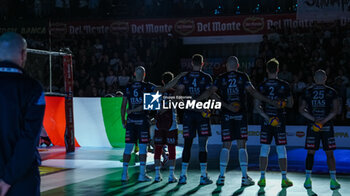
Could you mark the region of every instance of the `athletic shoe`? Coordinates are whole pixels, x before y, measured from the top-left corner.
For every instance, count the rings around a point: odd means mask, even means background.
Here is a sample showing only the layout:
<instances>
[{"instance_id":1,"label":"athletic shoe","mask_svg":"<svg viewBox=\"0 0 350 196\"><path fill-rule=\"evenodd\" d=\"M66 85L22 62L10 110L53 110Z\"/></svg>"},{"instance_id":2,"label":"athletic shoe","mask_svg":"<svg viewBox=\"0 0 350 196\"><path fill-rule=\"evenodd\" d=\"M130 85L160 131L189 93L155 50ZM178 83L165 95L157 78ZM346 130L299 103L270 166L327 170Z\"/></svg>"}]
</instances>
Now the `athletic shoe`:
<instances>
[{"instance_id":1,"label":"athletic shoe","mask_svg":"<svg viewBox=\"0 0 350 196\"><path fill-rule=\"evenodd\" d=\"M214 183L213 182L208 176L203 177L205 176L201 176L200 179L200 185L206 185Z\"/></svg>"},{"instance_id":2,"label":"athletic shoe","mask_svg":"<svg viewBox=\"0 0 350 196\"><path fill-rule=\"evenodd\" d=\"M307 178L304 183L304 187L307 189L311 189L312 187L312 183L311 178Z\"/></svg>"},{"instance_id":3,"label":"athletic shoe","mask_svg":"<svg viewBox=\"0 0 350 196\"><path fill-rule=\"evenodd\" d=\"M247 178L242 177L242 184L240 185L245 186L250 186L255 184L255 183L252 179L252 177L251 179L248 175Z\"/></svg>"},{"instance_id":4,"label":"athletic shoe","mask_svg":"<svg viewBox=\"0 0 350 196\"><path fill-rule=\"evenodd\" d=\"M139 175L138 180L140 182L148 182L152 180L152 177L151 177L146 174L144 175Z\"/></svg>"},{"instance_id":5,"label":"athletic shoe","mask_svg":"<svg viewBox=\"0 0 350 196\"><path fill-rule=\"evenodd\" d=\"M265 178L261 178L258 182L258 185L261 187L265 187L266 185L266 179Z\"/></svg>"},{"instance_id":6,"label":"athletic shoe","mask_svg":"<svg viewBox=\"0 0 350 196\"><path fill-rule=\"evenodd\" d=\"M219 175L219 176L216 183L219 187L220 186L224 185L225 180L225 176L223 176Z\"/></svg>"},{"instance_id":7,"label":"athletic shoe","mask_svg":"<svg viewBox=\"0 0 350 196\"><path fill-rule=\"evenodd\" d=\"M161 182L163 180L161 175L155 177L155 182Z\"/></svg>"},{"instance_id":8,"label":"athletic shoe","mask_svg":"<svg viewBox=\"0 0 350 196\"><path fill-rule=\"evenodd\" d=\"M129 174L123 174L121 180L123 182L127 182L129 178L128 175Z\"/></svg>"},{"instance_id":9,"label":"athletic shoe","mask_svg":"<svg viewBox=\"0 0 350 196\"><path fill-rule=\"evenodd\" d=\"M178 182L178 180L174 175L170 175L172 176L169 176L168 181L168 183L174 183Z\"/></svg>"},{"instance_id":10,"label":"athletic shoe","mask_svg":"<svg viewBox=\"0 0 350 196\"><path fill-rule=\"evenodd\" d=\"M282 188L285 188L293 186L293 182L288 179L287 177L286 179L282 179L282 183L281 184Z\"/></svg>"},{"instance_id":11,"label":"athletic shoe","mask_svg":"<svg viewBox=\"0 0 350 196\"><path fill-rule=\"evenodd\" d=\"M338 180L331 179L330 184L330 189L333 190L340 189L341 187L341 185L336 181Z\"/></svg>"},{"instance_id":12,"label":"athletic shoe","mask_svg":"<svg viewBox=\"0 0 350 196\"><path fill-rule=\"evenodd\" d=\"M186 184L187 182L187 176L185 175L181 175L179 180L178 184Z\"/></svg>"}]
</instances>

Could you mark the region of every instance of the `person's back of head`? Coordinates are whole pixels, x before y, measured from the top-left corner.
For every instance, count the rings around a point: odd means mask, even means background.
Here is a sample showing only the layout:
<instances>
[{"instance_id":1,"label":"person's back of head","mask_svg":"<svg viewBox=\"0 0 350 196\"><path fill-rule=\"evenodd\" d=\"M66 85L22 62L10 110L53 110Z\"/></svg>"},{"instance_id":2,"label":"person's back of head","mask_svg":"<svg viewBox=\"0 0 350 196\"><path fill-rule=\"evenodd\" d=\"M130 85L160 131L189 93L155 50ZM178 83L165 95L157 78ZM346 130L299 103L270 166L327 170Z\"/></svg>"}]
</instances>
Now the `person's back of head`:
<instances>
[{"instance_id":1,"label":"person's back of head","mask_svg":"<svg viewBox=\"0 0 350 196\"><path fill-rule=\"evenodd\" d=\"M199 54L194 54L192 57L192 66L195 67L202 67L204 63L203 64L204 59L203 61L203 56Z\"/></svg>"},{"instance_id":2,"label":"person's back of head","mask_svg":"<svg viewBox=\"0 0 350 196\"><path fill-rule=\"evenodd\" d=\"M166 72L162 74L162 81L163 85L164 85L171 81L172 79L173 81L174 75L170 72Z\"/></svg>"},{"instance_id":3,"label":"person's back of head","mask_svg":"<svg viewBox=\"0 0 350 196\"><path fill-rule=\"evenodd\" d=\"M226 67L228 72L229 71L234 71L238 70L239 66L239 61L237 57L235 56L231 56L227 58Z\"/></svg>"},{"instance_id":4,"label":"person's back of head","mask_svg":"<svg viewBox=\"0 0 350 196\"><path fill-rule=\"evenodd\" d=\"M327 75L325 71L321 69L320 69L316 71L314 75L314 79L316 84L325 84L327 79Z\"/></svg>"},{"instance_id":5,"label":"person's back of head","mask_svg":"<svg viewBox=\"0 0 350 196\"><path fill-rule=\"evenodd\" d=\"M135 76L135 80L138 81L143 81L145 77L146 74L145 69L143 66L139 66L135 68L135 74L134 72Z\"/></svg>"},{"instance_id":6,"label":"person's back of head","mask_svg":"<svg viewBox=\"0 0 350 196\"><path fill-rule=\"evenodd\" d=\"M26 60L27 54L26 50L27 46L26 40L20 35L16 33L12 32L6 32L0 36L0 61L9 61L18 65L24 67L25 62Z\"/></svg>"},{"instance_id":7,"label":"person's back of head","mask_svg":"<svg viewBox=\"0 0 350 196\"><path fill-rule=\"evenodd\" d=\"M267 72L271 74L275 74L279 72L279 63L277 59L273 58L274 59L270 59L266 64L266 68Z\"/></svg>"}]
</instances>

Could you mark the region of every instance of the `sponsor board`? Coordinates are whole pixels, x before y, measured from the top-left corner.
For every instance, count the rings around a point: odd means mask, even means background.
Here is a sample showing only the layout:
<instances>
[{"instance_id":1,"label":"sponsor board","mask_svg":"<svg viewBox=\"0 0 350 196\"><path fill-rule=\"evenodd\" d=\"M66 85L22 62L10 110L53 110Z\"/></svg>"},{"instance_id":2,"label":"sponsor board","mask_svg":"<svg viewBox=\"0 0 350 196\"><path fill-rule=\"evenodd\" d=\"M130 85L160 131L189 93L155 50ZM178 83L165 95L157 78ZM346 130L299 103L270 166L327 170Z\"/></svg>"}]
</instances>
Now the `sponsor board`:
<instances>
[{"instance_id":1,"label":"sponsor board","mask_svg":"<svg viewBox=\"0 0 350 196\"><path fill-rule=\"evenodd\" d=\"M305 147L306 132L307 126L286 126L287 136L287 146L301 147ZM335 136L336 144L337 148L350 148L350 126L335 126L334 128L335 132ZM247 145L255 146L260 145L260 125L248 125L248 138ZM220 132L221 134L221 125L212 125L212 135L213 136L209 137L208 144L222 144L221 137ZM179 133L179 143L183 142L182 133L182 125L178 125ZM198 143L195 138L194 143ZM274 140L271 144L274 145ZM322 146L322 141L321 144Z\"/></svg>"},{"instance_id":2,"label":"sponsor board","mask_svg":"<svg viewBox=\"0 0 350 196\"><path fill-rule=\"evenodd\" d=\"M80 34L95 34L118 33L125 33L142 35L151 34L170 34L183 37L190 36L207 36L230 35L245 35L264 34L275 28L280 29L285 27L290 28L307 28L313 25L313 21L301 20L296 20L296 14L281 14L277 15L239 16L204 17L171 19L147 19L115 20L93 21L75 21L52 23L51 28L52 35L64 33L71 35Z\"/></svg>"}]
</instances>

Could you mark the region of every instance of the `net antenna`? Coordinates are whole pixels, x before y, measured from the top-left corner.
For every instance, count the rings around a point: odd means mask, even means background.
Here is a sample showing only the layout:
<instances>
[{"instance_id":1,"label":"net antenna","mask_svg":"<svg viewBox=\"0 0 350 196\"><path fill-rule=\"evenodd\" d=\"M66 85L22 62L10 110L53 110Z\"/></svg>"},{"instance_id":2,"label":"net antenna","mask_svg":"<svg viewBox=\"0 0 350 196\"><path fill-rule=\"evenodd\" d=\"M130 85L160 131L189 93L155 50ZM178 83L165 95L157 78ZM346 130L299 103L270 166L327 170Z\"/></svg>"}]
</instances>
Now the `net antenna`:
<instances>
[{"instance_id":1,"label":"net antenna","mask_svg":"<svg viewBox=\"0 0 350 196\"><path fill-rule=\"evenodd\" d=\"M73 74L72 57L72 53L69 48L64 48L58 52L41 50L35 49L27 49L28 54L29 53L43 55L49 55L50 83L50 94L52 94L52 64L51 57L54 56L63 57L63 68L64 76L65 96L65 102L66 124L66 128L64 137L66 146L66 152L74 152L75 150L74 124L73 107Z\"/></svg>"}]
</instances>

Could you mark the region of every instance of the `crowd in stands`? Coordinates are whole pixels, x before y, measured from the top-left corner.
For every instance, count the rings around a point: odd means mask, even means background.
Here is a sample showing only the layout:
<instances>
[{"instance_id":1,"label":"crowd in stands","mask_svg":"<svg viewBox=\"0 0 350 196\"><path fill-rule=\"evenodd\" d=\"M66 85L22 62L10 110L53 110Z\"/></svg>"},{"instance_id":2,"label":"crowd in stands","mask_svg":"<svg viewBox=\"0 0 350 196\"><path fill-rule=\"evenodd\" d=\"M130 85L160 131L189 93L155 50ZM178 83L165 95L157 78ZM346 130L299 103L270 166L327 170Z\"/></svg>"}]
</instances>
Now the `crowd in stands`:
<instances>
[{"instance_id":1,"label":"crowd in stands","mask_svg":"<svg viewBox=\"0 0 350 196\"><path fill-rule=\"evenodd\" d=\"M74 36L62 38L54 38L52 42L53 50L57 50L69 46L74 55L74 80L75 96L84 97L104 97L123 90L128 82L132 81L134 68L141 65L147 69L147 80L160 85L160 76L164 71L180 72L180 67L181 58L188 58L193 54L186 54L180 38L169 36L131 36L127 34L118 34L105 36ZM298 115L299 99L304 89L313 83L313 73L320 68L324 69L328 75L328 84L338 91L342 107L336 119L343 121L350 118L350 85L349 81L350 61L350 32L347 28L335 25L316 25L312 28L306 29L287 29L272 32L264 36L259 48L259 52L254 66L246 70L254 85L258 86L266 77L265 70L265 61L275 57L280 63L280 69L279 78L289 82L294 96L295 103L293 109L288 110L289 122L302 123L304 119ZM40 37L30 37L28 41L30 47L41 49L48 49L48 44L46 40L39 41ZM54 91L63 93L63 74L54 74L53 87ZM53 73L62 73L62 62L57 58L53 59ZM44 62L31 55L28 64L35 64L42 64ZM47 88L48 74L41 73L37 78L41 76ZM253 113L251 120L254 122L256 113L251 105L250 109ZM46 65L43 69L48 69Z\"/></svg>"},{"instance_id":2,"label":"crowd in stands","mask_svg":"<svg viewBox=\"0 0 350 196\"><path fill-rule=\"evenodd\" d=\"M298 102L303 90L313 83L313 73L318 69L324 69L327 73L328 77L327 84L335 89L338 93L341 104L341 108L337 117L340 122L350 118L350 85L349 81L350 65L350 29L347 27L343 27L336 23L331 24L318 24L311 28L303 29L284 29L280 31L276 31L264 36L259 48L259 55L254 66L250 72L251 79L256 84L261 83L264 79L264 62L272 58L277 58L280 63L280 69L279 78L284 80L290 83L293 93L295 102L293 112L289 112L290 121L299 123L303 121L303 118L296 114L298 110Z\"/></svg>"}]
</instances>

